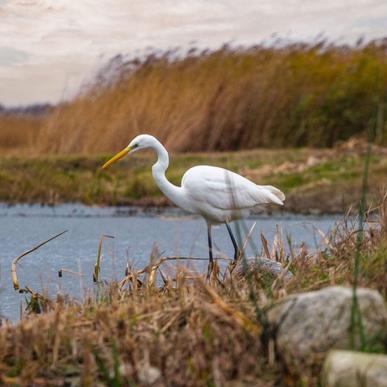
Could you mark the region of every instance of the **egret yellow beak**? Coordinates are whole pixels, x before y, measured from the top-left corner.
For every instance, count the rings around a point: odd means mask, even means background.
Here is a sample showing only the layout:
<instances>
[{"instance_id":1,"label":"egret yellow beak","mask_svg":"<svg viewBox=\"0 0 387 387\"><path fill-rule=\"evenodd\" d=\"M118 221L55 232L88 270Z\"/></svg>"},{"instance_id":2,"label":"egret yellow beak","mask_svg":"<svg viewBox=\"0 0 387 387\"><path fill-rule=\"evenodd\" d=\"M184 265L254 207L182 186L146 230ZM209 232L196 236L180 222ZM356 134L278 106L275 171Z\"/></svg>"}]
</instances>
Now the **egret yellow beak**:
<instances>
[{"instance_id":1,"label":"egret yellow beak","mask_svg":"<svg viewBox=\"0 0 387 387\"><path fill-rule=\"evenodd\" d=\"M103 164L101 168L104 169L105 169L125 156L131 151L131 147L128 146L128 147L124 149L118 153L109 160L104 164Z\"/></svg>"}]
</instances>

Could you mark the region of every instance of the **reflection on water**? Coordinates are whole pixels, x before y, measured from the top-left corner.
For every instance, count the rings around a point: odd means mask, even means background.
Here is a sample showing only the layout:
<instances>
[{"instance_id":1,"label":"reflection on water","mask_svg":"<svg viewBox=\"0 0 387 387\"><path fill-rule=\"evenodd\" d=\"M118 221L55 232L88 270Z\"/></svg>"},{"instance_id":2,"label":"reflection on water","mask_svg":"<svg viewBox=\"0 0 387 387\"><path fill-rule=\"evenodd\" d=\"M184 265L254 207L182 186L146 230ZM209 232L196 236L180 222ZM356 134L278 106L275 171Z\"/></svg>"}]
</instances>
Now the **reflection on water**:
<instances>
[{"instance_id":1,"label":"reflection on water","mask_svg":"<svg viewBox=\"0 0 387 387\"><path fill-rule=\"evenodd\" d=\"M97 208L78 205L63 205L55 207L25 206L8 207L3 204L0 208L0 312L3 316L16 321L19 315L19 306L24 297L13 290L10 274L10 264L14 257L41 241L64 230L70 231L23 259L18 266L18 275L21 286L29 285L33 290L40 291L45 288L52 294L59 290L77 296L84 294L84 290L92 286L92 273L95 261L99 239L102 234L114 235L114 240L107 240L104 246L101 279L122 278L127 261L132 261L135 267L142 267L147 263L153 245L157 244L159 251L167 255L177 255L203 257L208 257L206 226L202 219L185 215L177 210L143 212L135 208ZM326 233L339 218L335 216L312 217L308 216L287 215L251 217L244 222L249 229L257 221L253 236L254 243L260 252L260 242L259 233L263 232L271 244L277 224L285 234L290 234L295 247L303 241L311 247L321 242L319 235L315 233L315 226ZM213 229L215 247L228 256L233 257L233 248L224 225ZM57 274L60 267L85 274L80 278L66 274L60 279ZM195 263L196 270L203 270L206 263ZM254 254L253 247L249 246L247 251L250 256Z\"/></svg>"}]
</instances>

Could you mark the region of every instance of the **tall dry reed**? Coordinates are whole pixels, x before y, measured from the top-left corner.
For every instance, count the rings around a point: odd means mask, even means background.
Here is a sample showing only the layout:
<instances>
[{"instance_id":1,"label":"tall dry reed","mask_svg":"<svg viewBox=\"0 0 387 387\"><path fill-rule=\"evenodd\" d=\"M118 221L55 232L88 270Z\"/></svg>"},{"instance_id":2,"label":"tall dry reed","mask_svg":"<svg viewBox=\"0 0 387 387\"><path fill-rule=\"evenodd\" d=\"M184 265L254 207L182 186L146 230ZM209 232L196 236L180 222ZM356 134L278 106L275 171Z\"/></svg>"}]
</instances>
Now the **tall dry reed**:
<instances>
[{"instance_id":1,"label":"tall dry reed","mask_svg":"<svg viewBox=\"0 0 387 387\"><path fill-rule=\"evenodd\" d=\"M8 153L16 150L21 151L31 151L38 142L39 132L43 124L45 118L28 115L4 114L0 114L0 153Z\"/></svg>"},{"instance_id":2,"label":"tall dry reed","mask_svg":"<svg viewBox=\"0 0 387 387\"><path fill-rule=\"evenodd\" d=\"M41 140L41 149L45 151L74 152L90 152L111 151L120 148L134 135L145 132L156 135L171 149L176 151L221 150L262 147L315 146L322 147L330 146L353 135L364 133L374 112L375 98L387 90L386 40L354 48L330 45L323 43L312 45L296 44L273 48L258 46L246 49L233 49L226 47L214 52L195 52L181 59L168 52L161 56L150 55L142 61L119 62L113 61L110 65L115 71L105 69L95 83L71 102L58 108L44 127ZM378 137L379 143L387 143L386 124ZM107 82L105 73L114 74Z\"/></svg>"},{"instance_id":3,"label":"tall dry reed","mask_svg":"<svg viewBox=\"0 0 387 387\"><path fill-rule=\"evenodd\" d=\"M387 39L351 47L321 42L314 44L291 44L268 47L261 45L248 48L231 48L226 46L214 52L191 50L184 58L172 51L127 61L119 56L115 58L103 68L92 84L85 88L72 101L59 105L45 120L33 146L39 152L83 153L110 152L121 148L134 135L145 132L155 134L173 151L228 150L262 147L306 146L327 147L355 135L364 134L375 109L375 99L379 96L381 104L385 104L387 85ZM381 117L382 124L376 140L380 144L387 144L385 117ZM12 124L5 125L0 119L0 138L13 135ZM24 133L32 132L30 123L26 121Z\"/></svg>"}]
</instances>

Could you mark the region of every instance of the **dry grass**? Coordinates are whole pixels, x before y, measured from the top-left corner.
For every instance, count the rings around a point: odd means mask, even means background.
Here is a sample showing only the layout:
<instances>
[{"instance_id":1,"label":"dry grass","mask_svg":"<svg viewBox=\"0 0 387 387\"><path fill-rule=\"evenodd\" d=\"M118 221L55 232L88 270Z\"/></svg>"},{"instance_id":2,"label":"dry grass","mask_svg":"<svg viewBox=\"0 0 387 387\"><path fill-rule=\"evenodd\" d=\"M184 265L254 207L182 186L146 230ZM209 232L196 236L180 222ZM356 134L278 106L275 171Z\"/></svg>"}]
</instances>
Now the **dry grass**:
<instances>
[{"instance_id":1,"label":"dry grass","mask_svg":"<svg viewBox=\"0 0 387 387\"><path fill-rule=\"evenodd\" d=\"M299 44L271 47L260 46L236 49L226 47L214 52L191 51L186 57L181 58L171 51L160 55L152 54L145 58L128 61L118 57L111 61L92 84L70 102L61 104L45 118L36 137L35 120L13 121L0 116L0 136L15 146L30 146L37 153L85 153L110 152L122 148L134 135L145 132L156 135L173 151L196 151L249 149L259 147L275 147L306 146L329 147L340 141L365 132L379 105L383 107L387 85L386 40L382 40L355 47L340 46L323 42L315 44ZM25 136L36 139L23 145L11 138L21 131L16 128L23 123ZM377 137L378 144L387 144L385 117L381 116L382 125Z\"/></svg>"},{"instance_id":2,"label":"dry grass","mask_svg":"<svg viewBox=\"0 0 387 387\"><path fill-rule=\"evenodd\" d=\"M119 290L114 284L101 291L100 298L87 300L83 306L64 306L61 301L52 306L53 311L46 315L23 323L16 328L5 328L1 329L0 372L4 377L3 382L13 382L36 383L37 379L54 381L58 384L74 379L84 385L93 385L99 377L106 382L103 366L114 376L114 367L118 368L123 385L135 384L148 385L146 375L153 366L163 375L155 385L201 385L214 382L214 376L220 381L257 377L263 374L263 364L260 360L261 349L258 335L248 332L214 303L200 286L180 286L176 289L166 289L158 291L147 288L130 292ZM233 295L236 306L247 314L248 305L240 305L237 295ZM15 340L8 340L11 335ZM12 374L18 377L12 379Z\"/></svg>"},{"instance_id":3,"label":"dry grass","mask_svg":"<svg viewBox=\"0 0 387 387\"><path fill-rule=\"evenodd\" d=\"M105 87L103 82L98 83L69 104L61 107L49 121L42 132L45 140L42 150L64 152L83 152L108 151L120 148L134 135L145 132L157 135L170 150L181 151L248 149L257 147L312 146L330 146L357 133L363 133L376 110L375 100L387 87L386 46L373 44L356 49L330 46L323 43L314 45L292 45L281 48L265 48L260 46L250 49L232 50L227 48L211 53L198 53L183 59L175 59L168 53L160 57L151 56L139 64L133 62L116 65L116 82Z\"/></svg>"},{"instance_id":4,"label":"dry grass","mask_svg":"<svg viewBox=\"0 0 387 387\"><path fill-rule=\"evenodd\" d=\"M35 293L30 296L30 311L41 312L41 316L31 316L16 325L3 324L0 330L0 380L5 385L95 385L99 382L106 385L179 386L225 385L230 386L255 385L260 386L295 385L302 375L295 375L284 368L273 352L273 333L265 324L265 311L289 293L317 289L329 285L340 284L351 285L357 230L346 220L332 234L324 237L324 245L319 251L309 251L303 246L299 249L291 248L289 257L285 252L285 238L278 232L272 244L265 243L265 255L282 262L284 266L292 259L290 268L295 276L287 282L283 276L275 278L260 270L243 277L227 272L225 277L215 269L209 285L200 276L180 268L173 276L167 275L161 261L154 257L146 268L139 270L128 270L122 281L105 284L100 282L92 293L81 304L61 295L52 300ZM368 214L366 232L361 248L361 273L359 284L377 289L387 298L386 276L387 228L386 217L387 197L382 205ZM155 276L157 271L163 278L161 287L155 287ZM302 379L315 386L318 377L316 373L312 379Z\"/></svg>"},{"instance_id":5,"label":"dry grass","mask_svg":"<svg viewBox=\"0 0 387 387\"><path fill-rule=\"evenodd\" d=\"M16 151L21 152L24 154L32 152L38 141L40 131L43 125L45 118L28 115L4 114L0 114L0 152L9 154Z\"/></svg>"}]
</instances>

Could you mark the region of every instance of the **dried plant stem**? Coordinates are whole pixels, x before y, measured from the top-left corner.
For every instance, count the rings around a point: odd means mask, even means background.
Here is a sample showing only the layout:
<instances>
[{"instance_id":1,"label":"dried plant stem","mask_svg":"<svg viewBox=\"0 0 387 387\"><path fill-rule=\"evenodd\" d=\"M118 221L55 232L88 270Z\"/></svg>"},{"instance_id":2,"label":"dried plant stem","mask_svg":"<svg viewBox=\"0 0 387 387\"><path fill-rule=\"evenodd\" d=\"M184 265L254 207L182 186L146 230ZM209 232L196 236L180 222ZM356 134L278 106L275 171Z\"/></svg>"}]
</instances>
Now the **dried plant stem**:
<instances>
[{"instance_id":1,"label":"dried plant stem","mask_svg":"<svg viewBox=\"0 0 387 387\"><path fill-rule=\"evenodd\" d=\"M28 250L24 252L12 260L11 267L11 274L13 285L15 290L19 290L21 288L20 287L17 276L17 264L21 259L22 258L38 249L49 242L57 238L67 232L69 230L66 230L42 242Z\"/></svg>"},{"instance_id":2,"label":"dried plant stem","mask_svg":"<svg viewBox=\"0 0 387 387\"><path fill-rule=\"evenodd\" d=\"M239 325L245 329L250 333L254 335L258 335L261 331L258 325L252 321L246 316L239 311L238 311L233 308L227 303L218 295L213 287L207 285L202 281L202 285L216 306L229 316Z\"/></svg>"},{"instance_id":3,"label":"dried plant stem","mask_svg":"<svg viewBox=\"0 0 387 387\"><path fill-rule=\"evenodd\" d=\"M100 269L101 259L102 250L103 240L106 238L112 239L115 237L113 236L107 235L103 235L100 237L97 254L96 263L94 267L93 280L94 282L98 282L99 280Z\"/></svg>"},{"instance_id":4,"label":"dried plant stem","mask_svg":"<svg viewBox=\"0 0 387 387\"><path fill-rule=\"evenodd\" d=\"M85 275L79 272L77 272L64 268L60 268L58 271L58 277L62 277L63 275L63 273L67 273L75 276L82 277Z\"/></svg>"},{"instance_id":5,"label":"dried plant stem","mask_svg":"<svg viewBox=\"0 0 387 387\"><path fill-rule=\"evenodd\" d=\"M355 251L353 279L353 295L351 311L350 338L351 347L354 349L356 345L356 333L359 333L360 343L360 349L365 351L365 339L361 313L357 297L357 289L359 280L360 270L361 248L364 238L365 209L366 203L366 199L368 188L368 178L372 146L372 142L374 138L376 127L378 121L371 122L369 127L367 151L364 158L364 166L361 197L359 204L358 218L359 220L359 232L357 233ZM378 108L377 117L380 113L380 105L379 103Z\"/></svg>"}]
</instances>

